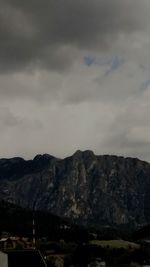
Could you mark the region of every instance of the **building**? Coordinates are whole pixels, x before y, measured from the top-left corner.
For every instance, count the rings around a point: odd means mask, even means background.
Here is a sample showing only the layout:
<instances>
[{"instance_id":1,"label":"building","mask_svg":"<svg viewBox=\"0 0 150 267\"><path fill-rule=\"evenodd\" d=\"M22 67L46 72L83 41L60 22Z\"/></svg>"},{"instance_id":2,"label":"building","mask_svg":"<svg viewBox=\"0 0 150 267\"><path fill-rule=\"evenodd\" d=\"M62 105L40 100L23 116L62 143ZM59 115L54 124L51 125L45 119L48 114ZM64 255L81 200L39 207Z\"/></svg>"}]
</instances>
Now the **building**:
<instances>
[{"instance_id":1,"label":"building","mask_svg":"<svg viewBox=\"0 0 150 267\"><path fill-rule=\"evenodd\" d=\"M47 266L39 250L8 250L4 252L0 252L0 267L25 267L30 266L43 267L47 267Z\"/></svg>"},{"instance_id":2,"label":"building","mask_svg":"<svg viewBox=\"0 0 150 267\"><path fill-rule=\"evenodd\" d=\"M3 251L9 249L28 249L32 248L33 242L32 243L30 239L29 241L29 238L13 236L9 236L11 237L4 237L0 239L0 250Z\"/></svg>"},{"instance_id":3,"label":"building","mask_svg":"<svg viewBox=\"0 0 150 267\"><path fill-rule=\"evenodd\" d=\"M0 267L8 267L8 255L7 254L0 251Z\"/></svg>"}]
</instances>

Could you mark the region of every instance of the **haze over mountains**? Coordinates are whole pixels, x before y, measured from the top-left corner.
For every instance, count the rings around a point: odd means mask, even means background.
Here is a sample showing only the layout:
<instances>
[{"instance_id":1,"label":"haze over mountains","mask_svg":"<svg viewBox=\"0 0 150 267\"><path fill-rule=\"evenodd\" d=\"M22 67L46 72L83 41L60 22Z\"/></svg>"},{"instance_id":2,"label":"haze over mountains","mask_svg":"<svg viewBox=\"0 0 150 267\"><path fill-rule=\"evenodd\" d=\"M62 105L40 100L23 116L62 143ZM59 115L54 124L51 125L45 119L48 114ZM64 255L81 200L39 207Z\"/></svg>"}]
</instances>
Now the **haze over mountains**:
<instances>
[{"instance_id":1,"label":"haze over mountains","mask_svg":"<svg viewBox=\"0 0 150 267\"><path fill-rule=\"evenodd\" d=\"M3 159L0 160L0 198L24 207L33 209L50 211L52 213L82 224L118 225L131 223L138 224L144 224L150 222L150 164L135 158L127 158L107 155L97 156L91 151L76 151L73 155L64 159L59 159L47 154L42 155L38 155L32 160L27 161L21 158Z\"/></svg>"}]
</instances>

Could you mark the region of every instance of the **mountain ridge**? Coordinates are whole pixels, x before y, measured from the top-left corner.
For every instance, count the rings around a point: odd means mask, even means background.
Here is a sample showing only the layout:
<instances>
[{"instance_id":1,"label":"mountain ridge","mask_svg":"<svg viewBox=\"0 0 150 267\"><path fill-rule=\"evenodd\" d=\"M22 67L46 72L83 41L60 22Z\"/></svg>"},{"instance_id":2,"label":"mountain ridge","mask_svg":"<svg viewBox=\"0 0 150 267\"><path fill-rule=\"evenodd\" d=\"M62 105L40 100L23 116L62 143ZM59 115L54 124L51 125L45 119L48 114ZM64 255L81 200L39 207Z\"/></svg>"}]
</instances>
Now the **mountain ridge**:
<instances>
[{"instance_id":1,"label":"mountain ridge","mask_svg":"<svg viewBox=\"0 0 150 267\"><path fill-rule=\"evenodd\" d=\"M60 157L54 156L51 154L46 153L42 154L37 154L32 158L28 158L28 159L21 156L7 157L2 157L1 156L0 161L8 161L6 160L13 161L25 161L27 162L42 159L51 159L64 160L68 158L72 157L76 155L83 154L89 154L93 155L97 157L113 157L127 159L137 160L142 162L150 164L150 162L146 160L142 159L138 158L140 157L125 156L113 154L95 154L95 152L89 149L83 150L77 149L74 153L65 157Z\"/></svg>"},{"instance_id":2,"label":"mountain ridge","mask_svg":"<svg viewBox=\"0 0 150 267\"><path fill-rule=\"evenodd\" d=\"M26 160L17 157L9 159L0 159L0 198L18 205L34 209L47 210L59 216L84 224L118 225L131 223L140 224L144 224L150 222L150 163L134 158L111 155L95 155L91 150L82 151L78 150L72 156L62 159L57 158L47 154L35 156L33 160Z\"/></svg>"}]
</instances>

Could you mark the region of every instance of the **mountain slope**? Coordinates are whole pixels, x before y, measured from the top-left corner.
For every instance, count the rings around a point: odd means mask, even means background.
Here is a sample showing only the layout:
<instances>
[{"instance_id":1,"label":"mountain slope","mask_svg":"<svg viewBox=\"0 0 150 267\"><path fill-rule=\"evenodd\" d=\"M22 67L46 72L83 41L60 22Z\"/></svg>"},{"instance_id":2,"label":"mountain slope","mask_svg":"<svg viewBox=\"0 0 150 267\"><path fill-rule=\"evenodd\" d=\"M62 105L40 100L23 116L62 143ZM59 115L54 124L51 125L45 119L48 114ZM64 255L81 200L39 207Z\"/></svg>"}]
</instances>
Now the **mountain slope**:
<instances>
[{"instance_id":1,"label":"mountain slope","mask_svg":"<svg viewBox=\"0 0 150 267\"><path fill-rule=\"evenodd\" d=\"M129 223L144 224L150 222L150 164L146 162L136 159L113 156L97 156L91 151L78 151L72 156L61 160L46 154L42 156L38 155L33 160L27 161L20 158L4 159L0 159L0 198L28 208L46 210L63 217L68 218L81 223L109 225L118 224L125 224Z\"/></svg>"},{"instance_id":2,"label":"mountain slope","mask_svg":"<svg viewBox=\"0 0 150 267\"><path fill-rule=\"evenodd\" d=\"M33 237L33 216L34 216L36 232L36 237L43 236L49 236L52 238L56 238L59 234L59 239L60 237L60 232L59 230L63 228L64 225L69 224L57 216L54 216L53 214L45 212L35 211L34 213L30 210L22 208L10 203L0 200L0 233L2 232L6 232L12 235L27 236Z\"/></svg>"}]
</instances>

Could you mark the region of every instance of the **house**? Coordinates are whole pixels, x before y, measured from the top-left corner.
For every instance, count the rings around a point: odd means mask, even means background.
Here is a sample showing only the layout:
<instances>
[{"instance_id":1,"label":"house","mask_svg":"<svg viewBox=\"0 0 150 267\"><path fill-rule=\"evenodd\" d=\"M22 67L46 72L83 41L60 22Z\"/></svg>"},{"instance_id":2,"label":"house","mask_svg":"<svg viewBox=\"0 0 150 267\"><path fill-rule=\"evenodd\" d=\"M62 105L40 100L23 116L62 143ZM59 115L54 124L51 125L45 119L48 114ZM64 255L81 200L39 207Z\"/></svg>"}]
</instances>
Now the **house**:
<instances>
[{"instance_id":1,"label":"house","mask_svg":"<svg viewBox=\"0 0 150 267\"><path fill-rule=\"evenodd\" d=\"M10 237L4 237L0 239L0 249L2 250L8 248L16 248L14 246L13 239L12 241Z\"/></svg>"},{"instance_id":2,"label":"house","mask_svg":"<svg viewBox=\"0 0 150 267\"><path fill-rule=\"evenodd\" d=\"M23 237L11 236L9 237L2 237L0 240L0 248L1 250L10 249L10 248L13 249L17 249L15 248L20 249L31 248L32 244L33 243L29 242L28 238Z\"/></svg>"},{"instance_id":3,"label":"house","mask_svg":"<svg viewBox=\"0 0 150 267\"><path fill-rule=\"evenodd\" d=\"M92 260L91 258L90 264L89 262L88 267L106 267L106 262L104 261L100 258L93 258Z\"/></svg>"}]
</instances>

